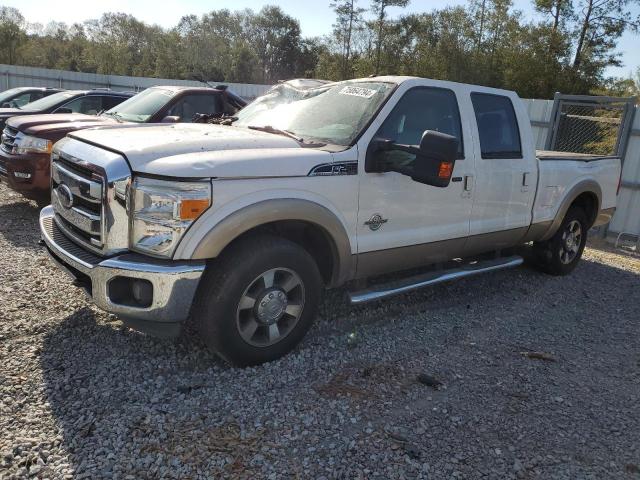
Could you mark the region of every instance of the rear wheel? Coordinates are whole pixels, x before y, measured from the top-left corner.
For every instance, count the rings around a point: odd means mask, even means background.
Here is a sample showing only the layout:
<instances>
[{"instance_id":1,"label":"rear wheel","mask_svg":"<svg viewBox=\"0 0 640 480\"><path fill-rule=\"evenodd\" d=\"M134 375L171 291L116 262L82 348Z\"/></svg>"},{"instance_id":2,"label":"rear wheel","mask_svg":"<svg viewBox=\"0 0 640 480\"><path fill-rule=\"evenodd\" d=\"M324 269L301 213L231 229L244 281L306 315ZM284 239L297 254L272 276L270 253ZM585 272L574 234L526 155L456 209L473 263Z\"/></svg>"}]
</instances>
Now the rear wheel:
<instances>
[{"instance_id":1,"label":"rear wheel","mask_svg":"<svg viewBox=\"0 0 640 480\"><path fill-rule=\"evenodd\" d=\"M565 275L571 272L575 268L581 257L586 243L588 227L586 215L582 209L578 207L571 207L568 211L559 229L549 240L542 242L538 242L534 244L535 263L539 268L547 273L554 275Z\"/></svg>"},{"instance_id":2,"label":"rear wheel","mask_svg":"<svg viewBox=\"0 0 640 480\"><path fill-rule=\"evenodd\" d=\"M201 282L193 312L194 320L206 344L227 361L239 366L253 365L273 360L286 354L297 345L309 329L316 314L322 282L315 260L301 247L285 239L264 235L242 240L233 246L208 268Z\"/></svg>"}]
</instances>

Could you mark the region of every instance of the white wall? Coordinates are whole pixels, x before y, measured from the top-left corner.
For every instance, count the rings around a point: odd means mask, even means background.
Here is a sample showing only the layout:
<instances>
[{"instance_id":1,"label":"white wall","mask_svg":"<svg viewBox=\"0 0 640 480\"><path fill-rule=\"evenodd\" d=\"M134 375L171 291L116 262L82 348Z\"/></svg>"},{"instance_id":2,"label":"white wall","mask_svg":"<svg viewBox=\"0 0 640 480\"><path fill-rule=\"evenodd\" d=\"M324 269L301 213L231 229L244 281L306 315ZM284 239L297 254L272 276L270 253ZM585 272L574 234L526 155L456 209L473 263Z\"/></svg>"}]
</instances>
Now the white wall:
<instances>
[{"instance_id":1,"label":"white wall","mask_svg":"<svg viewBox=\"0 0 640 480\"><path fill-rule=\"evenodd\" d=\"M616 214L610 224L610 231L617 233L625 232L640 236L640 112L638 107L636 107L636 112L632 128L632 132L623 163L622 184L618 198L618 202Z\"/></svg>"},{"instance_id":2,"label":"white wall","mask_svg":"<svg viewBox=\"0 0 640 480\"><path fill-rule=\"evenodd\" d=\"M138 91L154 85L171 85L202 86L201 82L189 80L164 79L145 77L133 77L85 73L30 67L0 64L0 91L19 86L32 86L55 87L70 89L87 89L108 87L117 90ZM230 90L246 99L251 100L268 90L271 86L267 85L220 82L229 86Z\"/></svg>"}]
</instances>

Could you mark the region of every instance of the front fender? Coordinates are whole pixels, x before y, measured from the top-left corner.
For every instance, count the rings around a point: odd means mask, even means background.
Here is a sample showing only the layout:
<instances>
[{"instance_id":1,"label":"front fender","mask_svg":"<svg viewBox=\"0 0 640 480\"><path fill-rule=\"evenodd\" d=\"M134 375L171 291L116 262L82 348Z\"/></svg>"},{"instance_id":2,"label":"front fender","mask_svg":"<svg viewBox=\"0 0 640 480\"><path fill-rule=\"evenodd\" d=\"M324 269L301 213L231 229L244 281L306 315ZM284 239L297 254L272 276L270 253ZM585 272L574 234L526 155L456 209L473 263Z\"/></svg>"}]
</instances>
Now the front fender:
<instances>
[{"instance_id":1,"label":"front fender","mask_svg":"<svg viewBox=\"0 0 640 480\"><path fill-rule=\"evenodd\" d=\"M176 251L175 258L187 258L195 260L216 258L230 243L244 233L258 226L279 221L296 220L308 222L321 228L332 242L335 268L333 273L332 284L338 284L342 283L352 276L354 266L351 243L345 227L336 214L324 206L309 200L297 198L279 198L275 199L264 200L239 208L207 228L198 228L199 233L192 234L190 238L184 238Z\"/></svg>"}]
</instances>

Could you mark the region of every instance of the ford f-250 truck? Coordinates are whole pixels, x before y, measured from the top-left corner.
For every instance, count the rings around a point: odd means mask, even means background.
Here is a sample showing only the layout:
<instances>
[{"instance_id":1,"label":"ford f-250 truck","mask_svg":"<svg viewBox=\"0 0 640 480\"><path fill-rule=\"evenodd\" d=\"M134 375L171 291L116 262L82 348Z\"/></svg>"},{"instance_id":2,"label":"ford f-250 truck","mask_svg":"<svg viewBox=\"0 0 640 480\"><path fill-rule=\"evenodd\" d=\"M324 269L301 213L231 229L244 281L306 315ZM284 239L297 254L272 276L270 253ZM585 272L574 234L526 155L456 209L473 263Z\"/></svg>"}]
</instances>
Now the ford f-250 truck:
<instances>
[{"instance_id":1,"label":"ford f-250 truck","mask_svg":"<svg viewBox=\"0 0 640 480\"><path fill-rule=\"evenodd\" d=\"M272 360L290 351L303 337L314 319L322 289L348 284L361 289L349 291L351 302L362 303L443 281L519 265L523 261L514 248L532 242L537 264L552 275L569 274L581 257L589 227L608 221L615 209L621 166L618 158L535 151L526 108L514 92L463 84L409 77L386 76L327 84L307 90L281 84L242 110L234 122L226 125L127 126L76 132L56 144L52 156L52 205L41 210L40 231L50 254L85 289L99 307L117 315L133 328L161 335L176 335L187 318L191 318L208 346L235 365L250 365ZM409 270L413 273L382 276L388 280L364 285L362 279Z\"/></svg>"}]
</instances>

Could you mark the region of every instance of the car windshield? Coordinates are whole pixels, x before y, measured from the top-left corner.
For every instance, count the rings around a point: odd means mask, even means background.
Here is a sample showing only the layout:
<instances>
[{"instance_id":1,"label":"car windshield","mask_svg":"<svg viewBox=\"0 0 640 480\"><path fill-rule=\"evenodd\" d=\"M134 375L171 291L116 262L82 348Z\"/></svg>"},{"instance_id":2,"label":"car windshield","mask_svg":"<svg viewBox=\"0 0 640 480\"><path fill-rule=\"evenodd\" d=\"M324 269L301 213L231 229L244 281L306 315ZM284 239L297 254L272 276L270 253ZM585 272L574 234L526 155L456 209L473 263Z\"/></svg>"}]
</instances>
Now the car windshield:
<instances>
[{"instance_id":1,"label":"car windshield","mask_svg":"<svg viewBox=\"0 0 640 480\"><path fill-rule=\"evenodd\" d=\"M15 96L21 92L25 90L21 88L14 88L12 89L6 90L0 93L0 104L1 104L7 101Z\"/></svg>"},{"instance_id":2,"label":"car windshield","mask_svg":"<svg viewBox=\"0 0 640 480\"><path fill-rule=\"evenodd\" d=\"M382 82L359 82L347 81L310 89L297 89L285 83L277 86L237 113L238 120L233 125L247 127L265 127L286 131L305 140L309 139L336 145L349 146L369 122L380 106L392 91L395 84Z\"/></svg>"},{"instance_id":3,"label":"car windshield","mask_svg":"<svg viewBox=\"0 0 640 480\"><path fill-rule=\"evenodd\" d=\"M104 113L104 115L116 117L121 120L142 123L147 122L149 118L165 106L176 93L175 91L159 88L149 88L139 93Z\"/></svg>"},{"instance_id":4,"label":"car windshield","mask_svg":"<svg viewBox=\"0 0 640 480\"><path fill-rule=\"evenodd\" d=\"M77 95L77 92L59 92L27 104L20 108L23 110L36 111L46 110L57 105L67 99Z\"/></svg>"}]
</instances>

